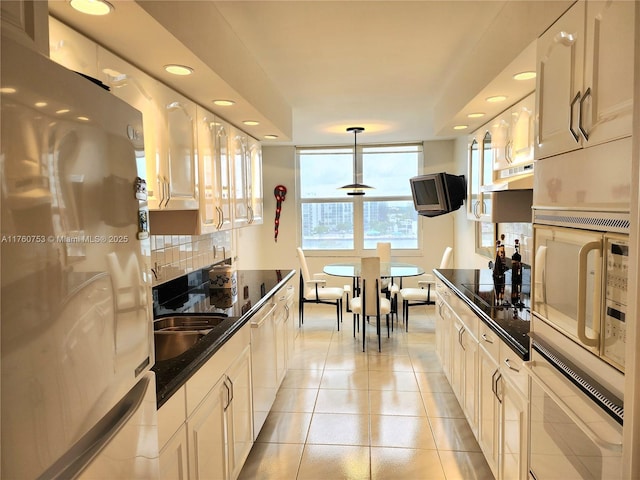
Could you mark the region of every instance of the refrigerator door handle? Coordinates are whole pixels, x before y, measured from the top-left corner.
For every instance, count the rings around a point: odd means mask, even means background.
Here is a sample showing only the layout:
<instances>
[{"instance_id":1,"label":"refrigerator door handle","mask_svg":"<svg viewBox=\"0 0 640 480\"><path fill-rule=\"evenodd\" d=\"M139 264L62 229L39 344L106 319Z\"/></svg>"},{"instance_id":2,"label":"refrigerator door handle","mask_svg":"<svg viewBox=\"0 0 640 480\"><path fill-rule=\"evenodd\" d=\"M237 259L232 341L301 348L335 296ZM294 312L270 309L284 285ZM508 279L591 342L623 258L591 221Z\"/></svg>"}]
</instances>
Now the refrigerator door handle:
<instances>
[{"instance_id":1,"label":"refrigerator door handle","mask_svg":"<svg viewBox=\"0 0 640 480\"><path fill-rule=\"evenodd\" d=\"M142 403L148 389L151 383L149 377L144 377L129 391L125 397L121 400L92 428L81 438L63 455L38 477L38 480L53 479L69 479L76 478L109 443L120 430L136 412Z\"/></svg>"}]
</instances>

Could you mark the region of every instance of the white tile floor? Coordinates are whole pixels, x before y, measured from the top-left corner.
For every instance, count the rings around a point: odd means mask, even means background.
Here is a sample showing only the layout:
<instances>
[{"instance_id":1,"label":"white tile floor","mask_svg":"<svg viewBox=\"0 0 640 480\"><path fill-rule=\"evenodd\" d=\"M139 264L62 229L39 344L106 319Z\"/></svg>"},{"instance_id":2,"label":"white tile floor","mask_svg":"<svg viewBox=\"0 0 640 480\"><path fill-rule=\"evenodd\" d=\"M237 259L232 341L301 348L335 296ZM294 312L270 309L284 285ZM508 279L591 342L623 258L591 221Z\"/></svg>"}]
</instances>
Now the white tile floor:
<instances>
[{"instance_id":1,"label":"white tile floor","mask_svg":"<svg viewBox=\"0 0 640 480\"><path fill-rule=\"evenodd\" d=\"M351 314L346 314L340 331L336 331L335 310L328 306L305 305L305 322L296 341L294 357L268 417L240 475L243 480L268 479L286 480L383 479L422 480L441 479L494 479L444 374L435 352L434 307L412 307L408 334L401 325L388 338L383 330L382 352L378 352L375 328L370 326L367 332L367 351L363 354L361 332L354 339Z\"/></svg>"}]
</instances>

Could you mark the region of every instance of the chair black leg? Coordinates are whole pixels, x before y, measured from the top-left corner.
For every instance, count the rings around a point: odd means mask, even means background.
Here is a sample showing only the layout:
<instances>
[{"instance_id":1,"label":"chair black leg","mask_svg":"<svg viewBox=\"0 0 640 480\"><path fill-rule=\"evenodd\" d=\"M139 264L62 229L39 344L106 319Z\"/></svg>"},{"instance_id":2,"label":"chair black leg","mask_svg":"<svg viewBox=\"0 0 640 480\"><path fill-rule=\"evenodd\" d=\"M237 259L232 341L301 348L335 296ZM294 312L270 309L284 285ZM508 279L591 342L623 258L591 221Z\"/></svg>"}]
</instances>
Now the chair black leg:
<instances>
[{"instance_id":1,"label":"chair black leg","mask_svg":"<svg viewBox=\"0 0 640 480\"><path fill-rule=\"evenodd\" d=\"M407 302L406 312L405 327L406 332L408 332L408 328L409 314L409 303Z\"/></svg>"}]
</instances>

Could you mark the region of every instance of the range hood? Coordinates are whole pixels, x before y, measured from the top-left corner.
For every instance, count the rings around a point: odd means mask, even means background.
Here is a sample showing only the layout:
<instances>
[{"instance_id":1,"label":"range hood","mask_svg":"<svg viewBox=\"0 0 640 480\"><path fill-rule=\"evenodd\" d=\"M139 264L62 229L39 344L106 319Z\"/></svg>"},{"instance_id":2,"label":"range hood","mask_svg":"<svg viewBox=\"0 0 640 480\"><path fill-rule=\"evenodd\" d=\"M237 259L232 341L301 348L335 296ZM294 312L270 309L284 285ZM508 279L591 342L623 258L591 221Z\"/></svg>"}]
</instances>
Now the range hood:
<instances>
[{"instance_id":1,"label":"range hood","mask_svg":"<svg viewBox=\"0 0 640 480\"><path fill-rule=\"evenodd\" d=\"M490 215L492 223L532 223L532 213L533 189L520 189L518 190L498 190L491 193L490 197L485 200L491 202L491 213Z\"/></svg>"},{"instance_id":2,"label":"range hood","mask_svg":"<svg viewBox=\"0 0 640 480\"><path fill-rule=\"evenodd\" d=\"M512 190L526 190L533 189L533 164L528 164L526 165L519 166L512 168L506 169L500 172L501 178L494 180L493 184L489 185L484 185L480 188L482 192L492 192Z\"/></svg>"}]
</instances>

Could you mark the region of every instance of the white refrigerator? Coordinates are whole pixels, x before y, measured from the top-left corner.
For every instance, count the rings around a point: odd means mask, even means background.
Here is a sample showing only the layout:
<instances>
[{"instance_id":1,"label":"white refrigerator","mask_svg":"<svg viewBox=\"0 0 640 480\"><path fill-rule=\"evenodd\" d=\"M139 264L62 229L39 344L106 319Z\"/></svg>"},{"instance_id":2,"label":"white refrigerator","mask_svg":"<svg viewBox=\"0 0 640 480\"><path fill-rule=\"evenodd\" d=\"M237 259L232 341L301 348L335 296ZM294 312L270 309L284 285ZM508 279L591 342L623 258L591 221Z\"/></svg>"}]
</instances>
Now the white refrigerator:
<instances>
[{"instance_id":1,"label":"white refrigerator","mask_svg":"<svg viewBox=\"0 0 640 480\"><path fill-rule=\"evenodd\" d=\"M149 370L154 363L149 261L150 251L144 168L145 163L141 114L100 86L3 36L0 55L1 129L0 147L1 217L1 384L1 479L6 480L43 478L122 479L158 478L157 416L154 373Z\"/></svg>"}]
</instances>

